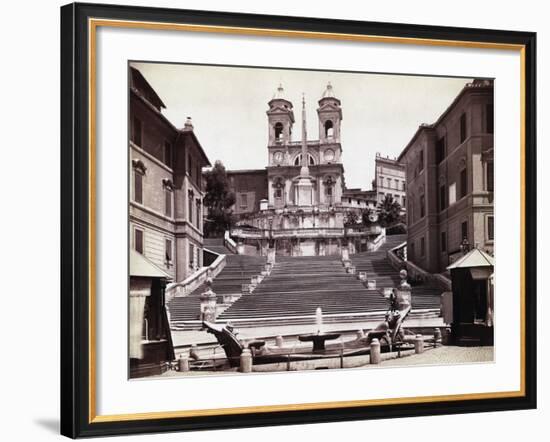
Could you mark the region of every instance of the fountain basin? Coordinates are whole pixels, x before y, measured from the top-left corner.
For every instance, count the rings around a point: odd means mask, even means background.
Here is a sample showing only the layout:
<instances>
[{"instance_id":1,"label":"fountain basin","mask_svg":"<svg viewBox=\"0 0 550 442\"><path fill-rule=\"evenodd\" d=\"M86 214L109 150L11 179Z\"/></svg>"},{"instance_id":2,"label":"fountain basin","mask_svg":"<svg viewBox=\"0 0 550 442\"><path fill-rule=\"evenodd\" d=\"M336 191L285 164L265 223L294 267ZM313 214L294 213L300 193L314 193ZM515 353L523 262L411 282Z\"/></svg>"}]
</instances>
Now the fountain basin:
<instances>
[{"instance_id":1,"label":"fountain basin","mask_svg":"<svg viewBox=\"0 0 550 442\"><path fill-rule=\"evenodd\" d=\"M298 338L301 342L309 342L309 341L313 342L313 352L321 351L325 351L326 348L324 343L328 340L333 340L339 338L341 334L339 333L311 333L313 334L299 335Z\"/></svg>"}]
</instances>

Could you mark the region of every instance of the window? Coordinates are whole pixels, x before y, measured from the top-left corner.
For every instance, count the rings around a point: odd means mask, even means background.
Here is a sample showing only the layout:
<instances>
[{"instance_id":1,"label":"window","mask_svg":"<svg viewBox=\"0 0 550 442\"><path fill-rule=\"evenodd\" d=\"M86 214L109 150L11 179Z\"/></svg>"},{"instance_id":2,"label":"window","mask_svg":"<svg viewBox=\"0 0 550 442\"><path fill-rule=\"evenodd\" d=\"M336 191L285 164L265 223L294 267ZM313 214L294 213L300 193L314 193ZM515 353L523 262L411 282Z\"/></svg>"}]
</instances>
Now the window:
<instances>
[{"instance_id":1,"label":"window","mask_svg":"<svg viewBox=\"0 0 550 442\"><path fill-rule=\"evenodd\" d=\"M296 166L300 166L302 161L302 154L300 154L295 158L294 165ZM308 154L308 161L309 165L314 165L315 163L315 161L312 155L310 154Z\"/></svg>"},{"instance_id":2,"label":"window","mask_svg":"<svg viewBox=\"0 0 550 442\"><path fill-rule=\"evenodd\" d=\"M139 229L136 228L134 231L134 248L138 253L143 254L143 231Z\"/></svg>"},{"instance_id":3,"label":"window","mask_svg":"<svg viewBox=\"0 0 550 442\"><path fill-rule=\"evenodd\" d=\"M200 229L201 225L201 201L202 200L198 199L196 201L196 227Z\"/></svg>"},{"instance_id":4,"label":"window","mask_svg":"<svg viewBox=\"0 0 550 442\"><path fill-rule=\"evenodd\" d=\"M241 193L240 196L240 206L242 209L246 209L247 207L247 194L245 193Z\"/></svg>"},{"instance_id":5,"label":"window","mask_svg":"<svg viewBox=\"0 0 550 442\"><path fill-rule=\"evenodd\" d=\"M460 118L460 143L462 143L466 140L467 132L467 125L466 114L464 113L463 112Z\"/></svg>"},{"instance_id":6,"label":"window","mask_svg":"<svg viewBox=\"0 0 550 442\"><path fill-rule=\"evenodd\" d=\"M423 218L425 215L425 196L423 193L420 197L420 218Z\"/></svg>"},{"instance_id":7,"label":"window","mask_svg":"<svg viewBox=\"0 0 550 442\"><path fill-rule=\"evenodd\" d=\"M486 105L486 132L490 134L494 134L494 106L492 103Z\"/></svg>"},{"instance_id":8,"label":"window","mask_svg":"<svg viewBox=\"0 0 550 442\"><path fill-rule=\"evenodd\" d=\"M401 204L403 208L406 207L406 197L404 196L402 196L402 204Z\"/></svg>"},{"instance_id":9,"label":"window","mask_svg":"<svg viewBox=\"0 0 550 442\"><path fill-rule=\"evenodd\" d=\"M379 177L379 186L382 187L383 187L383 177Z\"/></svg>"},{"instance_id":10,"label":"window","mask_svg":"<svg viewBox=\"0 0 550 442\"><path fill-rule=\"evenodd\" d=\"M275 139L276 141L280 141L282 140L283 130L283 125L281 122L277 122L274 127L275 133Z\"/></svg>"},{"instance_id":11,"label":"window","mask_svg":"<svg viewBox=\"0 0 550 442\"><path fill-rule=\"evenodd\" d=\"M170 239L165 239L165 260L167 264L170 264L172 261L172 240Z\"/></svg>"},{"instance_id":12,"label":"window","mask_svg":"<svg viewBox=\"0 0 550 442\"><path fill-rule=\"evenodd\" d=\"M164 162L167 166L171 168L172 166L172 145L170 142L166 141L165 140L163 157Z\"/></svg>"},{"instance_id":13,"label":"window","mask_svg":"<svg viewBox=\"0 0 550 442\"><path fill-rule=\"evenodd\" d=\"M467 239L468 237L468 223L467 221L463 221L461 225L461 230L462 240Z\"/></svg>"},{"instance_id":14,"label":"window","mask_svg":"<svg viewBox=\"0 0 550 442\"><path fill-rule=\"evenodd\" d=\"M456 201L456 183L452 183L449 187L449 198L448 202L449 206L455 203Z\"/></svg>"},{"instance_id":15,"label":"window","mask_svg":"<svg viewBox=\"0 0 550 442\"><path fill-rule=\"evenodd\" d=\"M467 195L468 191L467 184L467 169L466 167L460 171L460 198L462 198Z\"/></svg>"},{"instance_id":16,"label":"window","mask_svg":"<svg viewBox=\"0 0 550 442\"><path fill-rule=\"evenodd\" d=\"M402 190L405 191L406 191L406 183L404 180L402 183Z\"/></svg>"},{"instance_id":17,"label":"window","mask_svg":"<svg viewBox=\"0 0 550 442\"><path fill-rule=\"evenodd\" d=\"M422 148L419 153L419 172L423 171L424 169L424 151Z\"/></svg>"},{"instance_id":18,"label":"window","mask_svg":"<svg viewBox=\"0 0 550 442\"><path fill-rule=\"evenodd\" d=\"M420 256L424 257L425 255L425 239L423 236L420 240Z\"/></svg>"},{"instance_id":19,"label":"window","mask_svg":"<svg viewBox=\"0 0 550 442\"><path fill-rule=\"evenodd\" d=\"M445 138L444 136L440 138L439 138L436 143L436 163L438 164L442 162L445 157Z\"/></svg>"},{"instance_id":20,"label":"window","mask_svg":"<svg viewBox=\"0 0 550 442\"><path fill-rule=\"evenodd\" d=\"M275 191L274 196L275 194L275 198L281 198L282 196L282 189L280 188L276 188Z\"/></svg>"},{"instance_id":21,"label":"window","mask_svg":"<svg viewBox=\"0 0 550 442\"><path fill-rule=\"evenodd\" d=\"M391 179L389 178L387 178L387 188L390 189L391 187Z\"/></svg>"},{"instance_id":22,"label":"window","mask_svg":"<svg viewBox=\"0 0 550 442\"><path fill-rule=\"evenodd\" d=\"M325 134L326 138L330 139L333 138L334 133L334 129L333 124L331 120L327 120L324 125L325 130Z\"/></svg>"},{"instance_id":23,"label":"window","mask_svg":"<svg viewBox=\"0 0 550 442\"><path fill-rule=\"evenodd\" d=\"M494 190L494 164L491 160L491 162L487 162L486 168L487 178L486 176L487 189L485 190L493 192Z\"/></svg>"},{"instance_id":24,"label":"window","mask_svg":"<svg viewBox=\"0 0 550 442\"><path fill-rule=\"evenodd\" d=\"M394 181L395 181L395 187L393 188L398 189L399 189L399 182L396 178Z\"/></svg>"},{"instance_id":25,"label":"window","mask_svg":"<svg viewBox=\"0 0 550 442\"><path fill-rule=\"evenodd\" d=\"M194 260L195 257L194 246L193 244L189 244L189 268L194 268L195 263Z\"/></svg>"},{"instance_id":26,"label":"window","mask_svg":"<svg viewBox=\"0 0 550 442\"><path fill-rule=\"evenodd\" d=\"M488 216L487 219L487 240L489 241L493 241L494 239L494 216Z\"/></svg>"},{"instance_id":27,"label":"window","mask_svg":"<svg viewBox=\"0 0 550 442\"><path fill-rule=\"evenodd\" d=\"M194 195L192 190L188 191L188 221L191 225L193 222L193 201Z\"/></svg>"},{"instance_id":28,"label":"window","mask_svg":"<svg viewBox=\"0 0 550 442\"><path fill-rule=\"evenodd\" d=\"M138 170L134 170L134 201L141 204L143 203L143 174Z\"/></svg>"},{"instance_id":29,"label":"window","mask_svg":"<svg viewBox=\"0 0 550 442\"><path fill-rule=\"evenodd\" d=\"M172 217L172 192L169 188L165 188L164 193L165 191L165 215L168 217Z\"/></svg>"},{"instance_id":30,"label":"window","mask_svg":"<svg viewBox=\"0 0 550 442\"><path fill-rule=\"evenodd\" d=\"M445 184L441 184L443 185L440 185L439 194L439 210L442 211L442 210L446 209L446 188Z\"/></svg>"},{"instance_id":31,"label":"window","mask_svg":"<svg viewBox=\"0 0 550 442\"><path fill-rule=\"evenodd\" d=\"M142 126L141 119L140 121L137 117L133 117L133 126L132 139L135 144L139 146L143 145L142 144Z\"/></svg>"},{"instance_id":32,"label":"window","mask_svg":"<svg viewBox=\"0 0 550 442\"><path fill-rule=\"evenodd\" d=\"M446 252L447 250L447 236L446 232L441 232L441 242L440 249L441 247L441 252Z\"/></svg>"}]
</instances>

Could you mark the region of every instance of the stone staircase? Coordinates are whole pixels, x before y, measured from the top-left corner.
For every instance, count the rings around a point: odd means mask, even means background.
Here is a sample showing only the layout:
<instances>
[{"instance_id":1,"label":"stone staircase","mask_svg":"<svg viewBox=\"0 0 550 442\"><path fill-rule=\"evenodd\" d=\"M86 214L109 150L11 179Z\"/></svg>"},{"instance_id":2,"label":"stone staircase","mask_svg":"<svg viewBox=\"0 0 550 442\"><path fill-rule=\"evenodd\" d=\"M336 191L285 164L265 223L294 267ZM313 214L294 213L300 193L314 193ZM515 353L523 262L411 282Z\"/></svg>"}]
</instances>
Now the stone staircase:
<instances>
[{"instance_id":1,"label":"stone staircase","mask_svg":"<svg viewBox=\"0 0 550 442\"><path fill-rule=\"evenodd\" d=\"M356 254L350 256L352 263L356 268L356 272L366 272L368 280L375 280L377 291L386 287L397 287L400 282L399 272L393 268L386 256L388 250L390 250L406 241L406 235L394 235L386 237L386 242L376 251ZM413 310L426 309L440 309L440 296L443 290L426 282L426 284L412 285L412 304Z\"/></svg>"},{"instance_id":2,"label":"stone staircase","mask_svg":"<svg viewBox=\"0 0 550 442\"><path fill-rule=\"evenodd\" d=\"M278 257L271 273L255 290L252 294L243 296L218 316L217 322L231 321L235 326L242 327L281 325L314 324L316 307L321 307L324 323L371 321L381 321L388 306L388 300L383 295L385 287L390 288L396 287L400 284L399 272L392 267L386 257L386 251L404 242L407 236L388 236L385 243L375 252L368 252L350 256L358 271L367 272L368 279L376 280L376 289L369 289L354 275L347 272L338 256L291 257ZM414 286L413 291L413 311L409 317L417 319L436 318L439 314L439 297L441 290L432 287Z\"/></svg>"},{"instance_id":3,"label":"stone staircase","mask_svg":"<svg viewBox=\"0 0 550 442\"><path fill-rule=\"evenodd\" d=\"M252 277L260 274L265 268L266 258L262 257L239 255L231 254L228 250L226 257L226 265L213 281L212 289L217 296L217 301L218 305L223 304L224 295L240 295L242 291L242 284L250 284ZM196 328L197 324L196 322L200 320L200 295L206 290L206 286L203 284L186 296L175 297L168 303L168 307L170 314L170 324L172 329L182 329L186 328L186 323L191 323L191 328ZM192 324L193 320L196 324Z\"/></svg>"},{"instance_id":4,"label":"stone staircase","mask_svg":"<svg viewBox=\"0 0 550 442\"><path fill-rule=\"evenodd\" d=\"M224 238L205 238L203 241L203 247L209 250L218 254L233 254L230 250L225 247L224 242Z\"/></svg>"}]
</instances>

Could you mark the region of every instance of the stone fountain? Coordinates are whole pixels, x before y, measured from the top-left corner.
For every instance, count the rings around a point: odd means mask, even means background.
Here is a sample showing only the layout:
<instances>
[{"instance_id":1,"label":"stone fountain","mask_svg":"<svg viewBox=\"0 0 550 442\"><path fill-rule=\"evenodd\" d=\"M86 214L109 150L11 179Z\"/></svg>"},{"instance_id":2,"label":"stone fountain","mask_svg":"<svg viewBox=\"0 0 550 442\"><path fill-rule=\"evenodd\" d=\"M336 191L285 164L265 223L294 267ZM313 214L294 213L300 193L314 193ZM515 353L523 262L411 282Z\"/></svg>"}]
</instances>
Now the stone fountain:
<instances>
[{"instance_id":1,"label":"stone fountain","mask_svg":"<svg viewBox=\"0 0 550 442\"><path fill-rule=\"evenodd\" d=\"M316 321L315 321L317 333L306 334L304 335L299 335L298 338L301 342L313 342L313 352L324 352L326 348L325 347L325 341L330 340L336 339L340 337L340 333L325 333L323 330L323 316L321 307L317 307L315 315Z\"/></svg>"}]
</instances>

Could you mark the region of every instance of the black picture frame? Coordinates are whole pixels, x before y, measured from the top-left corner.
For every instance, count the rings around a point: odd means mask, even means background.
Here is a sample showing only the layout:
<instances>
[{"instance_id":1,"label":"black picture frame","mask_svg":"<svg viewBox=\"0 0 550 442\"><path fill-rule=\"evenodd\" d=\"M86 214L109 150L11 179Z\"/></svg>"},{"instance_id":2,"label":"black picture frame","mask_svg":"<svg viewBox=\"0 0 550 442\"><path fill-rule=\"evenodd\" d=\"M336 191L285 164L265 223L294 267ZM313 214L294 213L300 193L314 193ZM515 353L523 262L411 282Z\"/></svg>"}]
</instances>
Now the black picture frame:
<instances>
[{"instance_id":1,"label":"black picture frame","mask_svg":"<svg viewBox=\"0 0 550 442\"><path fill-rule=\"evenodd\" d=\"M61 433L70 438L123 434L245 427L433 415L536 408L536 243L536 33L526 32L338 20L142 7L74 3L61 7L61 296ZM524 202L524 264L525 268L523 286L525 294L524 359L524 395L513 397L500 397L462 400L297 410L191 417L173 417L95 421L92 415L90 367L90 258L94 252L89 236L90 222L89 140L92 135L89 129L89 31L88 22L90 18L204 25L262 29L273 29L322 33L365 35L402 38L517 45L522 46L524 65Z\"/></svg>"}]
</instances>

